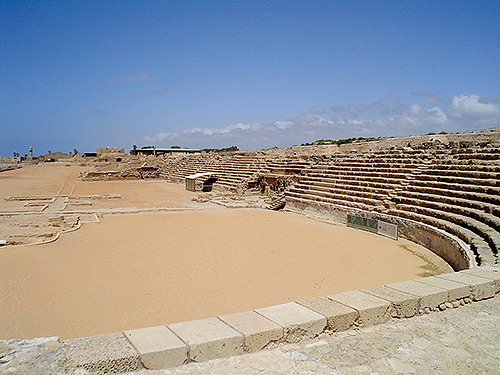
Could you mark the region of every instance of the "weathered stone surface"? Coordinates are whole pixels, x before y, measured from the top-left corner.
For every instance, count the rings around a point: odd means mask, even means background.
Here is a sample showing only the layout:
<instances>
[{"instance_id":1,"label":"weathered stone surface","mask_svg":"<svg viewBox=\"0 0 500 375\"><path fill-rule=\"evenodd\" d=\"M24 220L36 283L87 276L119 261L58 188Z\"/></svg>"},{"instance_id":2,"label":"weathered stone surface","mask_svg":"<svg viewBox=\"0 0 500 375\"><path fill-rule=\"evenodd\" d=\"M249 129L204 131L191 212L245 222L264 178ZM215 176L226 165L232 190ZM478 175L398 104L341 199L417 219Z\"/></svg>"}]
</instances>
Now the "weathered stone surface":
<instances>
[{"instance_id":1,"label":"weathered stone surface","mask_svg":"<svg viewBox=\"0 0 500 375\"><path fill-rule=\"evenodd\" d=\"M80 367L91 372L111 373L135 371L142 368L138 353L131 345L122 333L113 333L111 334L99 335L88 337L64 340L62 345L67 354L70 364L76 367Z\"/></svg>"},{"instance_id":2,"label":"weathered stone surface","mask_svg":"<svg viewBox=\"0 0 500 375\"><path fill-rule=\"evenodd\" d=\"M419 279L415 279L416 282L422 283L443 289L448 290L448 301L454 301L469 297L470 295L470 288L466 285L449 280L433 276Z\"/></svg>"},{"instance_id":3,"label":"weathered stone surface","mask_svg":"<svg viewBox=\"0 0 500 375\"><path fill-rule=\"evenodd\" d=\"M202 363L191 363L181 367L155 372L155 375L220 375L235 374L256 375L269 374L278 375L301 374L329 375L336 374L356 375L367 374L385 374L390 375L398 373L433 374L497 374L500 361L499 345L500 341L500 331L498 327L500 316L500 296L494 298L469 304L456 309L448 309L442 312L416 316L410 319L395 319L383 324L327 335L296 344L280 344L271 350L266 350L235 357L219 359ZM135 375L151 375L149 370L141 370Z\"/></svg>"},{"instance_id":4,"label":"weathered stone surface","mask_svg":"<svg viewBox=\"0 0 500 375\"><path fill-rule=\"evenodd\" d=\"M253 352L262 349L271 342L281 340L284 334L283 327L253 311L248 311L220 316L218 317L220 319L242 334L244 337L244 347L246 352Z\"/></svg>"},{"instance_id":5,"label":"weathered stone surface","mask_svg":"<svg viewBox=\"0 0 500 375\"><path fill-rule=\"evenodd\" d=\"M188 355L190 360L197 362L205 361L212 359L241 354L244 352L243 348L244 336L228 325L217 318L208 318L204 319L171 324L167 326L172 331L188 345Z\"/></svg>"},{"instance_id":6,"label":"weathered stone surface","mask_svg":"<svg viewBox=\"0 0 500 375\"><path fill-rule=\"evenodd\" d=\"M314 337L323 331L326 326L326 317L296 303L286 303L254 310L258 313L278 324L284 328L284 340L288 342L296 342L308 338Z\"/></svg>"},{"instance_id":7,"label":"weathered stone surface","mask_svg":"<svg viewBox=\"0 0 500 375\"><path fill-rule=\"evenodd\" d=\"M326 297L319 297L310 299L297 302L298 303L313 311L325 316L327 320L327 326L330 330L338 332L346 330L353 326L354 323L358 317L358 313L357 311L338 302L332 300Z\"/></svg>"},{"instance_id":8,"label":"weathered stone surface","mask_svg":"<svg viewBox=\"0 0 500 375\"><path fill-rule=\"evenodd\" d=\"M358 290L350 291L327 296L328 298L352 308L358 312L358 324L361 326L367 326L384 322L390 318L390 313L391 305L388 301Z\"/></svg>"},{"instance_id":9,"label":"weathered stone surface","mask_svg":"<svg viewBox=\"0 0 500 375\"><path fill-rule=\"evenodd\" d=\"M448 291L444 289L411 280L410 281L406 281L389 284L385 286L402 291L406 293L414 295L420 297L420 310L432 309L436 309L440 305L444 303L448 302Z\"/></svg>"},{"instance_id":10,"label":"weathered stone surface","mask_svg":"<svg viewBox=\"0 0 500 375\"><path fill-rule=\"evenodd\" d=\"M437 277L446 279L461 283L470 287L472 299L476 301L484 299L493 297L495 295L496 285L494 281L470 274L457 272L455 273L449 273L437 275Z\"/></svg>"},{"instance_id":11,"label":"weathered stone surface","mask_svg":"<svg viewBox=\"0 0 500 375\"><path fill-rule=\"evenodd\" d=\"M413 316L418 313L419 305L419 298L413 295L397 290L384 286L376 287L362 290L362 291L383 299L390 301L392 306L392 310L391 315L395 317L402 318L408 318Z\"/></svg>"},{"instance_id":12,"label":"weathered stone surface","mask_svg":"<svg viewBox=\"0 0 500 375\"><path fill-rule=\"evenodd\" d=\"M140 355L141 361L146 368L151 369L159 369L177 366L181 365L187 361L187 354L188 350L187 345L183 342L165 326L157 326L124 331L124 334Z\"/></svg>"},{"instance_id":13,"label":"weathered stone surface","mask_svg":"<svg viewBox=\"0 0 500 375\"><path fill-rule=\"evenodd\" d=\"M472 269L459 272L460 273L468 274L470 275L482 277L493 281L494 282L496 287L495 289L495 293L499 293L500 291L500 269L496 269L491 267L488 269L484 269L481 267L477 268Z\"/></svg>"}]
</instances>

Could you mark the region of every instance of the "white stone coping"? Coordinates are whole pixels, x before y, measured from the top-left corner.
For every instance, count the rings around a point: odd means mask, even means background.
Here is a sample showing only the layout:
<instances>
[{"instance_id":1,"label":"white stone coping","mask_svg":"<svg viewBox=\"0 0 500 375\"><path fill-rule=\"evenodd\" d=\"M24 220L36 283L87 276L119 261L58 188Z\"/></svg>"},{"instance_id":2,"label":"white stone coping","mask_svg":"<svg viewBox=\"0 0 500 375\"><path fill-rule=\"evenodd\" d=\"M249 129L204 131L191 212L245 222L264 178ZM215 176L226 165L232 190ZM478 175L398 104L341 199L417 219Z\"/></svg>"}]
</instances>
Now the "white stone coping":
<instances>
[{"instance_id":1,"label":"white stone coping","mask_svg":"<svg viewBox=\"0 0 500 375\"><path fill-rule=\"evenodd\" d=\"M159 369L177 366L193 361L198 362L260 350L274 342L294 342L315 337L323 332L342 331L355 327L382 323L392 318L406 318L426 312L442 310L475 300L490 298L500 291L500 266L495 265L390 284L372 288L351 291L232 314L160 326L129 330L123 332L66 340L62 342L70 361L79 367L106 372L133 371L143 366L150 369Z\"/></svg>"}]
</instances>

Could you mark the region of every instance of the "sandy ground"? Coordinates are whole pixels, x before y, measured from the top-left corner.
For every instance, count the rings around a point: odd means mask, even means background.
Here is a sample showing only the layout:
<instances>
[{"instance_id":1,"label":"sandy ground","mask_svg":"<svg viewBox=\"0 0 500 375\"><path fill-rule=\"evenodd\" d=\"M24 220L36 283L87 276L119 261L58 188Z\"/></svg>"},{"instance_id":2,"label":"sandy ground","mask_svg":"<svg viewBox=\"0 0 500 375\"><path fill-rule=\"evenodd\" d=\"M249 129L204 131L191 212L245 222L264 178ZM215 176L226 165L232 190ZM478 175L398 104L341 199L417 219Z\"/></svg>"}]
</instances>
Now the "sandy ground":
<instances>
[{"instance_id":1,"label":"sandy ground","mask_svg":"<svg viewBox=\"0 0 500 375\"><path fill-rule=\"evenodd\" d=\"M97 201L92 201L94 208L141 207L139 208L153 207L182 207L199 206L192 202L191 198L196 197L198 193L187 191L182 184L172 184L162 180L122 180L120 181L77 181L75 185L73 194L78 195L113 194L119 194L122 198L117 200Z\"/></svg>"},{"instance_id":2,"label":"sandy ground","mask_svg":"<svg viewBox=\"0 0 500 375\"><path fill-rule=\"evenodd\" d=\"M65 234L56 242L36 246L0 249L0 338L26 338L57 335L64 339L195 319L235 312L344 291L415 278L429 267L427 263L407 250L402 246L418 247L405 241L395 241L366 232L311 220L295 214L246 209L217 212L184 212L105 217L100 223L86 224L78 231ZM433 257L436 263L443 265L443 261Z\"/></svg>"},{"instance_id":3,"label":"sandy ground","mask_svg":"<svg viewBox=\"0 0 500 375\"><path fill-rule=\"evenodd\" d=\"M72 165L67 167L65 163L43 163L45 164L34 165L26 164L20 169L0 173L0 197L12 196L69 194L73 183L78 181L78 176L80 172L89 168Z\"/></svg>"}]
</instances>

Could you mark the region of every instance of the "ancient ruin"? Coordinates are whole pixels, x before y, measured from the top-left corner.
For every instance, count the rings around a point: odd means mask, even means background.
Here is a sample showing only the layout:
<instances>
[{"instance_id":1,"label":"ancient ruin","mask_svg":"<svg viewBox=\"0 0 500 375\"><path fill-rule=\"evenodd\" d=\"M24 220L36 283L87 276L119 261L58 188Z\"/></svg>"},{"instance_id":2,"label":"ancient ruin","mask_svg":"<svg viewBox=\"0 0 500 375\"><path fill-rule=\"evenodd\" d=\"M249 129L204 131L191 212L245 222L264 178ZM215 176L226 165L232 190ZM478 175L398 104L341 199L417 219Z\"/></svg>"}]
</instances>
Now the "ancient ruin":
<instances>
[{"instance_id":1,"label":"ancient ruin","mask_svg":"<svg viewBox=\"0 0 500 375\"><path fill-rule=\"evenodd\" d=\"M109 190L99 193L75 193L76 175L68 176L57 194L34 195L22 192L4 197L0 207L0 239L4 249L55 241L64 233L76 230L85 222L95 222L105 215L196 210L196 205L209 204L233 208L255 208L297 213L379 234L395 239L401 238L423 246L445 260L454 271L428 277L348 291L265 307L256 306L246 311L146 328L136 327L117 333L70 339L52 344L65 352L65 366L107 373L163 368L256 351L279 342L297 342L323 334L351 329L458 307L468 303L493 297L500 292L499 250L500 246L500 130L353 141L345 144L312 145L228 153L204 152L147 152L131 155L109 148L99 150L96 157L75 156L60 162L77 167L80 181L107 181ZM141 192L126 196L113 190L113 183L122 180L144 182L183 184L190 195L182 195L183 205L166 205L159 196L153 205L141 199ZM148 185L152 195L160 189L159 185Z\"/></svg>"}]
</instances>

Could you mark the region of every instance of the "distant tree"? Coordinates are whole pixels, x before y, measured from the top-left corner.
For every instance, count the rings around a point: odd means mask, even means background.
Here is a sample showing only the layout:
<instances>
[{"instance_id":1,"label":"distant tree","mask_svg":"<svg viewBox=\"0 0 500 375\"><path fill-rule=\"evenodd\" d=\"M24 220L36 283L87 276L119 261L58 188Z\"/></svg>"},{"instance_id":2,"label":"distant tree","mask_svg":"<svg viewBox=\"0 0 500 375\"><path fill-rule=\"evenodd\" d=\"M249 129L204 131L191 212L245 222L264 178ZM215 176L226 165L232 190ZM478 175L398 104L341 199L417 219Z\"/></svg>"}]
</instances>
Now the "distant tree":
<instances>
[{"instance_id":1,"label":"distant tree","mask_svg":"<svg viewBox=\"0 0 500 375\"><path fill-rule=\"evenodd\" d=\"M76 155L78 154L78 151L75 147L73 150L73 154Z\"/></svg>"},{"instance_id":2,"label":"distant tree","mask_svg":"<svg viewBox=\"0 0 500 375\"><path fill-rule=\"evenodd\" d=\"M181 147L177 145L173 145L175 146L171 146L170 148L175 149L180 149Z\"/></svg>"}]
</instances>

